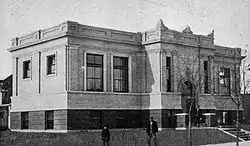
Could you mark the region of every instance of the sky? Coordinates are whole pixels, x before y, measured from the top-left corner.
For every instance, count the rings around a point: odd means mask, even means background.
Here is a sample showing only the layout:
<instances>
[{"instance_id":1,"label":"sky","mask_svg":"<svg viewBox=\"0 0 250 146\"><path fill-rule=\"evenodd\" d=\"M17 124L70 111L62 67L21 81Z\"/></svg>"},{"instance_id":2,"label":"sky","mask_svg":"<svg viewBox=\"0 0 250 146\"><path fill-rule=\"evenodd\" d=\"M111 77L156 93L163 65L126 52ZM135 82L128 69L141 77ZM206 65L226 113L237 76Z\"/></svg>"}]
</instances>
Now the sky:
<instances>
[{"instance_id":1,"label":"sky","mask_svg":"<svg viewBox=\"0 0 250 146\"><path fill-rule=\"evenodd\" d=\"M195 34L209 34L214 28L215 32L215 44L230 47L239 47L245 50L249 50L246 55L250 56L250 0L0 0L0 79L3 79L12 73L12 68L11 53L6 50L6 49L11 47L11 39L25 34L56 25L68 20L75 21L82 24L102 27L135 32L145 31L149 29L155 28L157 22L160 18L168 28L180 31L182 31L188 24ZM250 62L250 57L247 57L247 62Z\"/></svg>"}]
</instances>

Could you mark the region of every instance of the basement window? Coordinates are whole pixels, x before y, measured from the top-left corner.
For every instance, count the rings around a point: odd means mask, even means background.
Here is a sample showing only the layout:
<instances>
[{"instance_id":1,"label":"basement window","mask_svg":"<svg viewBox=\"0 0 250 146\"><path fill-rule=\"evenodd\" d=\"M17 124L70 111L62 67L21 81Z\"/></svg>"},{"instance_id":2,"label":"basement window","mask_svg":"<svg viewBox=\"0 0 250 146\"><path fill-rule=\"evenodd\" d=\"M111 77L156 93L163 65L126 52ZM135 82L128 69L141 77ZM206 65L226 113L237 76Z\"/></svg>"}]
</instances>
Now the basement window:
<instances>
[{"instance_id":1,"label":"basement window","mask_svg":"<svg viewBox=\"0 0 250 146\"><path fill-rule=\"evenodd\" d=\"M48 129L54 129L54 115L53 111L46 111L45 114L45 120L46 124L45 122L45 128Z\"/></svg>"},{"instance_id":2,"label":"basement window","mask_svg":"<svg viewBox=\"0 0 250 146\"><path fill-rule=\"evenodd\" d=\"M29 129L29 113L27 112L21 112L21 129Z\"/></svg>"}]
</instances>

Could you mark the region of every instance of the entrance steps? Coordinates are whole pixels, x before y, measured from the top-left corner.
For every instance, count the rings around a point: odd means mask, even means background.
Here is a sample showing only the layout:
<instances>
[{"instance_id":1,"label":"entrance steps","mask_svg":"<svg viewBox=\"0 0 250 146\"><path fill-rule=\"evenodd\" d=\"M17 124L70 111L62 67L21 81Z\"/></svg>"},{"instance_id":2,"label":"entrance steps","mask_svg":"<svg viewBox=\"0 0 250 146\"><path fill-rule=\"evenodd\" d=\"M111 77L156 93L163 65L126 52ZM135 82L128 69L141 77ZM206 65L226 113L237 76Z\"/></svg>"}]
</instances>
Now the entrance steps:
<instances>
[{"instance_id":1,"label":"entrance steps","mask_svg":"<svg viewBox=\"0 0 250 146\"><path fill-rule=\"evenodd\" d=\"M225 127L222 127L218 129L222 131L223 131L223 132L228 134L234 137L237 137L237 130L235 126L234 127L232 126L229 127L229 126ZM250 132L246 130L239 128L239 140L244 141L250 141Z\"/></svg>"}]
</instances>

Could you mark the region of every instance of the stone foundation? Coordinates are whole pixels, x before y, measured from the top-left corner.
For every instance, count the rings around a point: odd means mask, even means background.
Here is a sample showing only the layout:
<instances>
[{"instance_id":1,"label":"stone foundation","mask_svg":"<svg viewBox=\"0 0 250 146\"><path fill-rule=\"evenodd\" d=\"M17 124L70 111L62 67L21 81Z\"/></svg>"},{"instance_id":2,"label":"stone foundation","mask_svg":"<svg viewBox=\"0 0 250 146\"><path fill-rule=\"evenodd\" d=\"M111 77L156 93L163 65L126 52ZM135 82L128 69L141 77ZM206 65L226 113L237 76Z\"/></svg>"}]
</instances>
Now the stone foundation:
<instances>
[{"instance_id":1,"label":"stone foundation","mask_svg":"<svg viewBox=\"0 0 250 146\"><path fill-rule=\"evenodd\" d=\"M53 130L70 130L93 129L101 129L104 125L108 125L110 129L117 128L146 128L149 117L153 117L155 121L157 121L159 128L172 128L176 127L176 120L175 113L180 112L177 110L162 109L144 110L97 110L75 109L67 109L63 110L53 110L53 119L54 121ZM28 130L46 130L46 111L25 111L28 112ZM11 112L11 129L17 130L21 129L21 112ZM47 129L50 130L52 129Z\"/></svg>"},{"instance_id":2,"label":"stone foundation","mask_svg":"<svg viewBox=\"0 0 250 146\"><path fill-rule=\"evenodd\" d=\"M28 121L29 129L36 130L45 130L45 111L28 111L27 110L29 119ZM57 130L67 130L67 110L54 110L54 129ZM11 115L10 122L10 128L13 129L17 130L21 129L21 112L11 112L10 115Z\"/></svg>"}]
</instances>

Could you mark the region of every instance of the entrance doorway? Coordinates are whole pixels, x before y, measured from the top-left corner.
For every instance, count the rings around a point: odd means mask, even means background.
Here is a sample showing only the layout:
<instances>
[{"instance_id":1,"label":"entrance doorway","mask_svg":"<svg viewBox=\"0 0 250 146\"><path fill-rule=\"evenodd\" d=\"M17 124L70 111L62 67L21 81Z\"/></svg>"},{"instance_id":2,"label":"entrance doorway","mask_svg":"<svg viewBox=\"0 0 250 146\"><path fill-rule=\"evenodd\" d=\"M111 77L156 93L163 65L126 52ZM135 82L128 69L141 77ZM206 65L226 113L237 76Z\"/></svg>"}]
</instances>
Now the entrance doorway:
<instances>
[{"instance_id":1,"label":"entrance doorway","mask_svg":"<svg viewBox=\"0 0 250 146\"><path fill-rule=\"evenodd\" d=\"M232 125L233 123L232 124L232 119L231 112L229 111L223 111L222 114L222 123L225 125Z\"/></svg>"}]
</instances>

